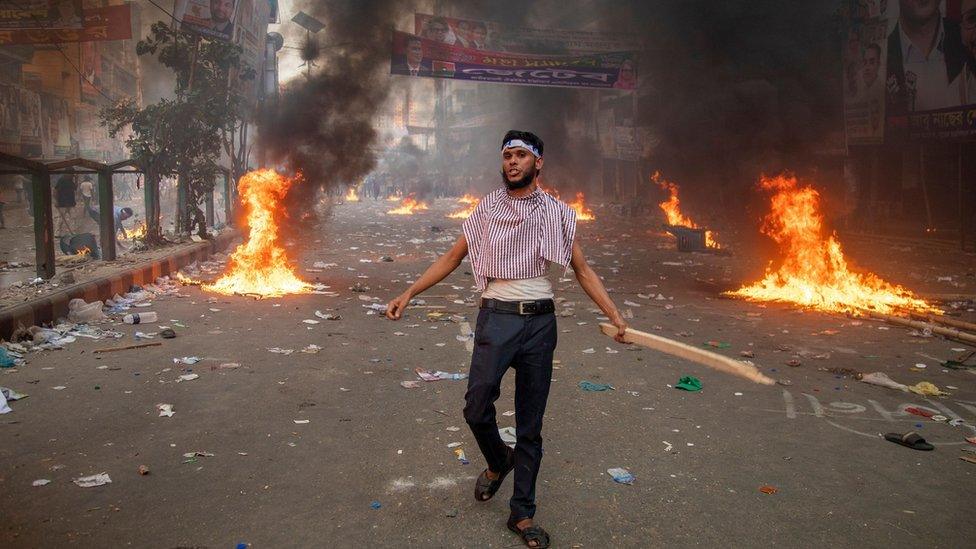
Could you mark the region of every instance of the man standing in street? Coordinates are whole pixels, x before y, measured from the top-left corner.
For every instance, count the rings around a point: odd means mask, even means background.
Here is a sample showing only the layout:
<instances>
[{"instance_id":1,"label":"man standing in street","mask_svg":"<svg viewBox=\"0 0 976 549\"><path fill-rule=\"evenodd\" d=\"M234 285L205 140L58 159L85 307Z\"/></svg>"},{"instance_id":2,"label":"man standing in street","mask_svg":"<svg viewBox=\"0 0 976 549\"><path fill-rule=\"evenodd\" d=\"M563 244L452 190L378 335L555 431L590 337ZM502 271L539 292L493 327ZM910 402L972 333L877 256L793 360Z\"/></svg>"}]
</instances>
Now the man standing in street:
<instances>
[{"instance_id":1,"label":"man standing in street","mask_svg":"<svg viewBox=\"0 0 976 549\"><path fill-rule=\"evenodd\" d=\"M83 203L84 212L87 213L91 210L94 191L94 186L90 176L86 174L83 178L79 188Z\"/></svg>"},{"instance_id":2,"label":"man standing in street","mask_svg":"<svg viewBox=\"0 0 976 549\"><path fill-rule=\"evenodd\" d=\"M70 223L70 219L73 208L76 206L76 197L77 185L74 173L70 171L62 175L58 178L55 184L55 201L58 212L59 218L57 234L61 235L75 233ZM68 232L62 232L62 227L66 228Z\"/></svg>"},{"instance_id":3,"label":"man standing in street","mask_svg":"<svg viewBox=\"0 0 976 549\"><path fill-rule=\"evenodd\" d=\"M510 471L514 470L514 488L507 525L529 548L549 548L550 535L532 522L536 510L535 487L542 456L542 424L552 376L552 360L557 338L552 287L547 275L551 262L573 270L582 288L619 330L615 338L621 342L627 325L599 278L586 261L579 243L575 241L576 213L564 203L539 189L537 183L543 164L543 141L532 133L512 130L504 136L501 151L503 187L487 195L463 225L463 233L449 252L437 259L410 288L387 305L386 317L398 321L411 299L449 276L469 254L476 285L483 292L477 323L464 415L488 465L475 482L475 499L484 502L492 498ZM499 436L494 403L500 395L501 380L509 367L515 368L516 447L513 453Z\"/></svg>"}]
</instances>

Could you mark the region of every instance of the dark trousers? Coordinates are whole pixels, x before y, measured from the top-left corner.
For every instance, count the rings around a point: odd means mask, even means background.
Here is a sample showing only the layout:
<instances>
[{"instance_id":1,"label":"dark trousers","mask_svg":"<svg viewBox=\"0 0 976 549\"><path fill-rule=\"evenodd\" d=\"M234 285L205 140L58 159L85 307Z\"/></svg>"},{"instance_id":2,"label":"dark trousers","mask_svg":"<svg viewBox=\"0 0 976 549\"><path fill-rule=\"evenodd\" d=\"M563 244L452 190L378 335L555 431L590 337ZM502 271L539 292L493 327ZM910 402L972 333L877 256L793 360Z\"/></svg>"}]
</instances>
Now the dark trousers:
<instances>
[{"instance_id":1,"label":"dark trousers","mask_svg":"<svg viewBox=\"0 0 976 549\"><path fill-rule=\"evenodd\" d=\"M542 458L542 423L552 377L552 359L557 340L556 319L553 313L528 316L502 313L482 308L478 316L475 338L475 344L469 376L464 416L492 472L504 470L510 451L499 436L494 403L499 398L501 381L509 366L516 370L515 386L516 438L514 478L514 492L510 502L511 514L518 518L532 518L535 512L535 486Z\"/></svg>"}]
</instances>

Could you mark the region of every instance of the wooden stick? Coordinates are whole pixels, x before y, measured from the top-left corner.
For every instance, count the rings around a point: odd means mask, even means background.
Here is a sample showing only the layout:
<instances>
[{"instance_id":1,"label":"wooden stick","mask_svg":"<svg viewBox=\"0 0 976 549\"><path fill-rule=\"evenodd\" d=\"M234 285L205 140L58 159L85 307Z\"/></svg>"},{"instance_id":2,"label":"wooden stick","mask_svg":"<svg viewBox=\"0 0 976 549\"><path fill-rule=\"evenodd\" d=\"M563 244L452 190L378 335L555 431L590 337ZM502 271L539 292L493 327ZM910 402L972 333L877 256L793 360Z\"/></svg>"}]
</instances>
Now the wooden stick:
<instances>
[{"instance_id":1,"label":"wooden stick","mask_svg":"<svg viewBox=\"0 0 976 549\"><path fill-rule=\"evenodd\" d=\"M976 345L976 335L958 330L958 329L936 325L924 322L912 320L906 318L870 311L869 316L894 324L909 327L919 330L929 330L933 333L952 339L973 345Z\"/></svg>"},{"instance_id":2,"label":"wooden stick","mask_svg":"<svg viewBox=\"0 0 976 549\"><path fill-rule=\"evenodd\" d=\"M94 354L111 352L127 350L141 348L146 347L159 346L163 344L160 342L150 342L146 343L136 344L126 346L109 348L97 349L93 351Z\"/></svg>"},{"instance_id":3,"label":"wooden stick","mask_svg":"<svg viewBox=\"0 0 976 549\"><path fill-rule=\"evenodd\" d=\"M921 294L920 297L927 300L938 301L976 301L976 294L955 294L948 293L944 294Z\"/></svg>"},{"instance_id":4,"label":"wooden stick","mask_svg":"<svg viewBox=\"0 0 976 549\"><path fill-rule=\"evenodd\" d=\"M976 333L976 324L950 318L943 315L935 315L926 313L908 312L909 316L914 318L955 328L959 330L964 330L972 333Z\"/></svg>"},{"instance_id":5,"label":"wooden stick","mask_svg":"<svg viewBox=\"0 0 976 549\"><path fill-rule=\"evenodd\" d=\"M699 348L677 341L633 329L628 327L624 336L624 341L653 349L663 353L679 357L726 373L744 378L754 382L766 385L774 385L775 381L761 373L754 365ZM614 336L618 331L616 327L608 323L600 323L600 327L603 333L609 336Z\"/></svg>"}]
</instances>

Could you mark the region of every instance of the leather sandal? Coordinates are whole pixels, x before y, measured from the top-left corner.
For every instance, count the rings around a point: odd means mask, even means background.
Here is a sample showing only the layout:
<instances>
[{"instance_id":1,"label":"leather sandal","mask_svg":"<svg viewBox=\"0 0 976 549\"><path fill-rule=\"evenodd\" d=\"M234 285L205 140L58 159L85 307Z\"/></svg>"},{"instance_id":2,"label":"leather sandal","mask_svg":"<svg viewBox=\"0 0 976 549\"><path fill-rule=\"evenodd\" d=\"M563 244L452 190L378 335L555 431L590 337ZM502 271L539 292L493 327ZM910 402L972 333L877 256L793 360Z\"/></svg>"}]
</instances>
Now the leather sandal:
<instances>
[{"instance_id":1,"label":"leather sandal","mask_svg":"<svg viewBox=\"0 0 976 549\"><path fill-rule=\"evenodd\" d=\"M519 521L524 520L525 517L521 518L510 517L507 523L507 527L513 532L518 534L527 547L534 549L545 549L550 547L550 537L548 533L540 527L535 525L520 529L517 525Z\"/></svg>"},{"instance_id":2,"label":"leather sandal","mask_svg":"<svg viewBox=\"0 0 976 549\"><path fill-rule=\"evenodd\" d=\"M501 486L508 473L514 469L514 452L510 451L508 460L504 469L500 471L497 479L492 480L487 477L487 468L480 474L476 481L475 488L475 499L480 502L484 502L490 500L495 494Z\"/></svg>"}]
</instances>

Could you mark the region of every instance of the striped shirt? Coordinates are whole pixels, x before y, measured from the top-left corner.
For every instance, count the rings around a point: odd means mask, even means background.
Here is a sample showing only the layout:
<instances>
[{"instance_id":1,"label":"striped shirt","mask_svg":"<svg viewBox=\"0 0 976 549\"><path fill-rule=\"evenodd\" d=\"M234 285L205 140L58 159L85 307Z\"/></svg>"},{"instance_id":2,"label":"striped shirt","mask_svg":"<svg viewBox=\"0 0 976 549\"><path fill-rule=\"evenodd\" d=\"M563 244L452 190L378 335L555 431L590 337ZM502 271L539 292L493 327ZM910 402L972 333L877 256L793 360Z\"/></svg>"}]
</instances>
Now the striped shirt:
<instances>
[{"instance_id":1,"label":"striped shirt","mask_svg":"<svg viewBox=\"0 0 976 549\"><path fill-rule=\"evenodd\" d=\"M525 197L512 197L504 187L487 195L463 224L462 228L468 245L468 251L477 288L483 292L489 279L527 279L546 275L550 263L556 263L568 269L571 259L576 227L575 211L564 203L537 188L534 192Z\"/></svg>"}]
</instances>

